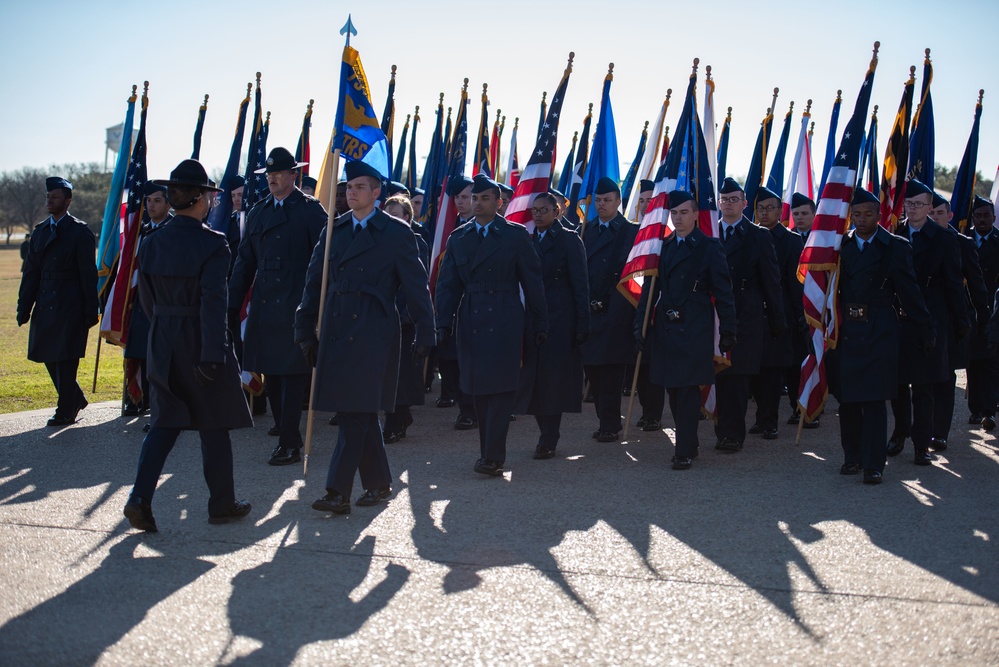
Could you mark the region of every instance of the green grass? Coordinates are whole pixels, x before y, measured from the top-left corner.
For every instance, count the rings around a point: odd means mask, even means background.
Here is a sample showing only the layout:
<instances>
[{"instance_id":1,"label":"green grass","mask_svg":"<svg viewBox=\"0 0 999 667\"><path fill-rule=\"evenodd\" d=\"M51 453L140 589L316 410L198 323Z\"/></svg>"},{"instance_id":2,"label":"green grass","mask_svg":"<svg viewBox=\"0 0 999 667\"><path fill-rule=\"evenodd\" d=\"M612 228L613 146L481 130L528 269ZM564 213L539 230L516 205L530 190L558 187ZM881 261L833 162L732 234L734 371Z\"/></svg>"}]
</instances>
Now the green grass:
<instances>
[{"instance_id":1,"label":"green grass","mask_svg":"<svg viewBox=\"0 0 999 667\"><path fill-rule=\"evenodd\" d=\"M19 328L16 323L16 305L21 276L19 251L16 245L11 248L0 248L0 341L0 414L50 407L55 408L56 394L44 365L26 359L29 324ZM87 354L80 364L78 380L89 401L120 400L123 377L122 349L102 341L100 365L96 392L92 392L98 335L96 326L90 330Z\"/></svg>"}]
</instances>

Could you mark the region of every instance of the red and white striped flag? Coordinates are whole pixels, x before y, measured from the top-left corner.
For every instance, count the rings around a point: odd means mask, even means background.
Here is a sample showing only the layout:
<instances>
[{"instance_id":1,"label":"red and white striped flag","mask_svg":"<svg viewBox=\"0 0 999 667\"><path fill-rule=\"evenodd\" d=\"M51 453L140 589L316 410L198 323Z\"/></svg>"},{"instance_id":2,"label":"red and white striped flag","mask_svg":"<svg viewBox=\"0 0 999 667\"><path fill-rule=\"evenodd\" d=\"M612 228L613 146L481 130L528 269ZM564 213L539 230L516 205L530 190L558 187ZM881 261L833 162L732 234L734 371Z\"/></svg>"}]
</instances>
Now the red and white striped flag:
<instances>
[{"instance_id":1,"label":"red and white striped flag","mask_svg":"<svg viewBox=\"0 0 999 667\"><path fill-rule=\"evenodd\" d=\"M524 225L529 231L533 231L534 226L531 208L536 195L547 192L550 187L560 114L575 53L570 53L567 67L548 107L547 114L535 147L527 164L516 185L514 194L505 214L507 220Z\"/></svg>"},{"instance_id":2,"label":"red and white striped flag","mask_svg":"<svg viewBox=\"0 0 999 667\"><path fill-rule=\"evenodd\" d=\"M811 422L821 413L827 397L828 389L824 360L826 348L835 348L838 332L836 287L841 241L848 228L848 219L860 158L861 146L877 61L877 42L875 52L858 96L854 112L846 128L819 202L811 231L801 257L798 272L804 284L804 311L809 325L813 351L809 353L802 365L798 406L806 422Z\"/></svg>"},{"instance_id":3,"label":"red and white striped flag","mask_svg":"<svg viewBox=\"0 0 999 667\"><path fill-rule=\"evenodd\" d=\"M810 143L808 134L811 100L809 100L805 111L802 115L801 127L788 187L783 194L783 200L781 222L790 229L796 229L791 212L791 204L792 198L795 193L801 194L814 201L814 176L812 168Z\"/></svg>"},{"instance_id":4,"label":"red and white striped flag","mask_svg":"<svg viewBox=\"0 0 999 667\"><path fill-rule=\"evenodd\" d=\"M457 211L453 198L449 193L449 187L452 181L464 175L467 141L467 107L468 101L467 88L468 80L465 79L450 147L450 152L447 157L448 168L441 187L439 208L437 212L434 229L434 240L431 252L430 282L429 287L432 297L435 293L436 281L448 238L454 229L457 221Z\"/></svg>"}]
</instances>

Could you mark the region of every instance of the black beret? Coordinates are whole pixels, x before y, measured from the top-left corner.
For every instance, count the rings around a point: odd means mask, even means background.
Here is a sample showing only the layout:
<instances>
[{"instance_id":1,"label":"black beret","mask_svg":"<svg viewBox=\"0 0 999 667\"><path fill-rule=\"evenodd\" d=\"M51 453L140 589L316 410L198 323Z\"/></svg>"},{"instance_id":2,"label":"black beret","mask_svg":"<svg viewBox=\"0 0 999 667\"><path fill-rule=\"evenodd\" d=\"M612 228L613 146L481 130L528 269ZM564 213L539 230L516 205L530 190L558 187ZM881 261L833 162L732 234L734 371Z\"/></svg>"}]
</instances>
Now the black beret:
<instances>
[{"instance_id":1,"label":"black beret","mask_svg":"<svg viewBox=\"0 0 999 667\"><path fill-rule=\"evenodd\" d=\"M558 190L554 188L549 188L548 192L562 199L566 199L566 197L563 193Z\"/></svg>"},{"instance_id":2,"label":"black beret","mask_svg":"<svg viewBox=\"0 0 999 667\"><path fill-rule=\"evenodd\" d=\"M675 190L669 193L668 198L669 206L671 209L679 206L689 201L694 201L694 197L691 193L681 190Z\"/></svg>"},{"instance_id":3,"label":"black beret","mask_svg":"<svg viewBox=\"0 0 999 667\"><path fill-rule=\"evenodd\" d=\"M58 188L63 188L72 191L74 186L67 180L61 177L48 177L46 180L46 191L51 191Z\"/></svg>"},{"instance_id":4,"label":"black beret","mask_svg":"<svg viewBox=\"0 0 999 667\"><path fill-rule=\"evenodd\" d=\"M345 167L346 177L348 182L357 178L364 176L375 178L381 185L382 178L381 174L373 166L358 160L348 161Z\"/></svg>"},{"instance_id":5,"label":"black beret","mask_svg":"<svg viewBox=\"0 0 999 667\"><path fill-rule=\"evenodd\" d=\"M498 195L500 191L499 184L484 174L478 174L473 178L472 193L478 194L492 190L496 190Z\"/></svg>"},{"instance_id":6,"label":"black beret","mask_svg":"<svg viewBox=\"0 0 999 667\"><path fill-rule=\"evenodd\" d=\"M730 177L726 177L719 189L719 194L727 194L735 192L745 192L744 190L737 181Z\"/></svg>"},{"instance_id":7,"label":"black beret","mask_svg":"<svg viewBox=\"0 0 999 667\"><path fill-rule=\"evenodd\" d=\"M755 201L757 204L761 202L766 200L773 199L781 200L781 197L768 188L761 186L757 191Z\"/></svg>"},{"instance_id":8,"label":"black beret","mask_svg":"<svg viewBox=\"0 0 999 667\"><path fill-rule=\"evenodd\" d=\"M815 202L806 196L802 194L798 193L793 193L791 203L791 208L797 208L806 205L810 205L814 210L815 206Z\"/></svg>"},{"instance_id":9,"label":"black beret","mask_svg":"<svg viewBox=\"0 0 999 667\"><path fill-rule=\"evenodd\" d=\"M413 188L412 193L411 193L413 197L417 196L421 196L425 195L425 191L421 188L415 187L417 188Z\"/></svg>"},{"instance_id":10,"label":"black beret","mask_svg":"<svg viewBox=\"0 0 999 667\"><path fill-rule=\"evenodd\" d=\"M917 179L911 179L906 182L905 197L908 198L918 196L924 194L933 194L927 186Z\"/></svg>"},{"instance_id":11,"label":"black beret","mask_svg":"<svg viewBox=\"0 0 999 667\"><path fill-rule=\"evenodd\" d=\"M880 204L878 197L871 192L863 188L855 188L854 195L851 204L853 206L871 203L876 204Z\"/></svg>"},{"instance_id":12,"label":"black beret","mask_svg":"<svg viewBox=\"0 0 999 667\"><path fill-rule=\"evenodd\" d=\"M225 181L224 186L227 191L231 192L234 190L244 186L245 184L245 180L243 176L237 174L231 177Z\"/></svg>"},{"instance_id":13,"label":"black beret","mask_svg":"<svg viewBox=\"0 0 999 667\"><path fill-rule=\"evenodd\" d=\"M317 187L318 183L316 179L309 176L305 176L302 180L302 187L310 187L314 189Z\"/></svg>"},{"instance_id":14,"label":"black beret","mask_svg":"<svg viewBox=\"0 0 999 667\"><path fill-rule=\"evenodd\" d=\"M447 190L447 194L452 197L456 196L473 184L472 179L466 176L463 176L449 181Z\"/></svg>"},{"instance_id":15,"label":"black beret","mask_svg":"<svg viewBox=\"0 0 999 667\"><path fill-rule=\"evenodd\" d=\"M620 197L620 189L617 183L608 177L601 177L596 184L595 194L600 195L613 193L617 193Z\"/></svg>"},{"instance_id":16,"label":"black beret","mask_svg":"<svg viewBox=\"0 0 999 667\"><path fill-rule=\"evenodd\" d=\"M992 201L983 197L976 195L973 201L971 210L974 211L983 208L988 207L994 214L994 205Z\"/></svg>"},{"instance_id":17,"label":"black beret","mask_svg":"<svg viewBox=\"0 0 999 667\"><path fill-rule=\"evenodd\" d=\"M650 180L642 179L640 181L639 192L654 191L655 187L655 182Z\"/></svg>"},{"instance_id":18,"label":"black beret","mask_svg":"<svg viewBox=\"0 0 999 667\"><path fill-rule=\"evenodd\" d=\"M503 194L505 196L513 195L515 191L513 187L503 183L497 183L500 190Z\"/></svg>"},{"instance_id":19,"label":"black beret","mask_svg":"<svg viewBox=\"0 0 999 667\"><path fill-rule=\"evenodd\" d=\"M158 193L166 193L167 188L165 186L157 184L151 181L147 181L143 188L143 196L149 196Z\"/></svg>"},{"instance_id":20,"label":"black beret","mask_svg":"<svg viewBox=\"0 0 999 667\"><path fill-rule=\"evenodd\" d=\"M937 193L933 191L932 196L932 202L931 206L934 208L949 204L949 202Z\"/></svg>"},{"instance_id":21,"label":"black beret","mask_svg":"<svg viewBox=\"0 0 999 667\"><path fill-rule=\"evenodd\" d=\"M391 197L399 194L403 194L409 197L410 193L409 189L402 183L395 181L388 181L386 187L387 193L387 197Z\"/></svg>"}]
</instances>

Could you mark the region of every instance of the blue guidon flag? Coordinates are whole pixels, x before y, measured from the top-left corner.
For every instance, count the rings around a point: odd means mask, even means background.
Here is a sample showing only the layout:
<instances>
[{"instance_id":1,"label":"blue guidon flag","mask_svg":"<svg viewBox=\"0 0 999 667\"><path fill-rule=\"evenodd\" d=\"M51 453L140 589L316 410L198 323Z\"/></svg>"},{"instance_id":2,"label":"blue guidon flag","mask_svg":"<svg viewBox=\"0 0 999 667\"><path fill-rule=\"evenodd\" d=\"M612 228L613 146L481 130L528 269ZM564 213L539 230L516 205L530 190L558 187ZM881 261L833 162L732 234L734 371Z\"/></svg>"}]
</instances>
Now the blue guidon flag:
<instances>
[{"instance_id":1,"label":"blue guidon flag","mask_svg":"<svg viewBox=\"0 0 999 667\"><path fill-rule=\"evenodd\" d=\"M357 50L349 46L344 46L342 62L339 99L336 120L336 133L332 146L334 150L339 149L346 160L359 160L370 165L387 179L390 171L387 139L382 129L371 103L369 86Z\"/></svg>"}]
</instances>

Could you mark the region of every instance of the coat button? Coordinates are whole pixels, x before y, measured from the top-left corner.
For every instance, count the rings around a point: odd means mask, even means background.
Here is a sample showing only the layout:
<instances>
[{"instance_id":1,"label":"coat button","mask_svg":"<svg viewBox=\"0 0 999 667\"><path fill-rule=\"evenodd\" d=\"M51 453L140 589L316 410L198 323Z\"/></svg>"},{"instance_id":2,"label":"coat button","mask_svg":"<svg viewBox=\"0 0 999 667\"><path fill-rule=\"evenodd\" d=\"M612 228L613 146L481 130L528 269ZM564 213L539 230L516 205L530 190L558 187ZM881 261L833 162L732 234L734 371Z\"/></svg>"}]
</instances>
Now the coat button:
<instances>
[{"instance_id":1,"label":"coat button","mask_svg":"<svg viewBox=\"0 0 999 667\"><path fill-rule=\"evenodd\" d=\"M348 337L347 342L353 342L353 337Z\"/></svg>"},{"instance_id":2,"label":"coat button","mask_svg":"<svg viewBox=\"0 0 999 667\"><path fill-rule=\"evenodd\" d=\"M472 330L474 331L471 333L476 334L479 332L477 330Z\"/></svg>"},{"instance_id":3,"label":"coat button","mask_svg":"<svg viewBox=\"0 0 999 667\"><path fill-rule=\"evenodd\" d=\"M356 314L352 314L352 319L356 320L358 317L359 316L355 313Z\"/></svg>"},{"instance_id":4,"label":"coat button","mask_svg":"<svg viewBox=\"0 0 999 667\"><path fill-rule=\"evenodd\" d=\"M478 314L478 309L474 309L473 312L474 314Z\"/></svg>"},{"instance_id":5,"label":"coat button","mask_svg":"<svg viewBox=\"0 0 999 667\"><path fill-rule=\"evenodd\" d=\"M358 270L361 272L363 272L364 268L363 267L359 267Z\"/></svg>"},{"instance_id":6,"label":"coat button","mask_svg":"<svg viewBox=\"0 0 999 667\"><path fill-rule=\"evenodd\" d=\"M494 332L494 329L492 328L489 329L490 332Z\"/></svg>"}]
</instances>

